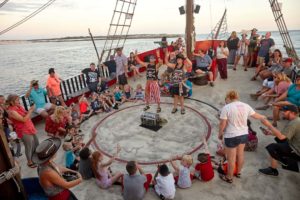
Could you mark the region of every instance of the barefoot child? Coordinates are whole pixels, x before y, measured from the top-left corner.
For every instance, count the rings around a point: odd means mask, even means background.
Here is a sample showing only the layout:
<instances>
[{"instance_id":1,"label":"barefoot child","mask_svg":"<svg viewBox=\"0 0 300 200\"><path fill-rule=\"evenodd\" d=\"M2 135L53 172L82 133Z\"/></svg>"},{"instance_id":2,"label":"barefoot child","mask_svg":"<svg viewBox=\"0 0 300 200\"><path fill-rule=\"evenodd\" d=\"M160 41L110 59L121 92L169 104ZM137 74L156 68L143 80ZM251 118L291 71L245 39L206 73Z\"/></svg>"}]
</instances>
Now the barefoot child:
<instances>
[{"instance_id":1,"label":"barefoot child","mask_svg":"<svg viewBox=\"0 0 300 200\"><path fill-rule=\"evenodd\" d=\"M144 101L144 96L143 89L141 84L139 84L136 86L135 95L135 99L136 101L140 100Z\"/></svg>"},{"instance_id":2,"label":"barefoot child","mask_svg":"<svg viewBox=\"0 0 300 200\"><path fill-rule=\"evenodd\" d=\"M175 177L175 182L178 187L183 189L188 188L192 186L192 180L193 174L190 173L190 167L193 163L193 159L191 155L185 155L181 157L179 156L174 157L171 161L170 161L173 168L174 168L176 176ZM178 167L175 162L174 160L178 160L179 158L181 161L180 166Z\"/></svg>"},{"instance_id":3,"label":"barefoot child","mask_svg":"<svg viewBox=\"0 0 300 200\"><path fill-rule=\"evenodd\" d=\"M92 155L92 167L94 174L96 178L96 182L99 187L103 189L107 189L112 186L113 183L118 182L122 175L122 173L118 172L114 175L112 175L109 171L109 167L113 162L114 161L116 156L119 154L120 150L121 150L119 146L117 146L117 150L116 152L110 160L106 162L103 161L104 157L103 154L98 151L93 152Z\"/></svg>"},{"instance_id":4,"label":"barefoot child","mask_svg":"<svg viewBox=\"0 0 300 200\"><path fill-rule=\"evenodd\" d=\"M161 164L163 165L158 165L158 167L156 173L155 173L153 182L155 191L160 198L161 199L174 199L175 195L175 190L176 192L175 185L175 181L172 173L170 173L168 166L165 164Z\"/></svg>"}]
</instances>

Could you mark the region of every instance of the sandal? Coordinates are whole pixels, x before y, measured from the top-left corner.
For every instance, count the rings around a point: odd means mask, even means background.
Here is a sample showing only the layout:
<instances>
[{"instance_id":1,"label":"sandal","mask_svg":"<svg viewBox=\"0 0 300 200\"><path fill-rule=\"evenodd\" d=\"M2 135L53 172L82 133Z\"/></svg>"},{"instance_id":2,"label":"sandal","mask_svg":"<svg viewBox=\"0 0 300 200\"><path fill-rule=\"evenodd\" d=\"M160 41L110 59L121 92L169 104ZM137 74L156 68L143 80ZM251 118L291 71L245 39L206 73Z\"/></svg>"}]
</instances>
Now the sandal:
<instances>
[{"instance_id":1,"label":"sandal","mask_svg":"<svg viewBox=\"0 0 300 200\"><path fill-rule=\"evenodd\" d=\"M146 111L151 108L150 107L150 106L147 105L143 110Z\"/></svg>"},{"instance_id":2,"label":"sandal","mask_svg":"<svg viewBox=\"0 0 300 200\"><path fill-rule=\"evenodd\" d=\"M231 184L233 183L233 180L228 178L226 175L220 174L219 177L224 181Z\"/></svg>"},{"instance_id":3,"label":"sandal","mask_svg":"<svg viewBox=\"0 0 300 200\"><path fill-rule=\"evenodd\" d=\"M172 113L173 114L177 112L179 110L177 108L173 108Z\"/></svg>"},{"instance_id":4,"label":"sandal","mask_svg":"<svg viewBox=\"0 0 300 200\"><path fill-rule=\"evenodd\" d=\"M157 113L160 113L161 111L161 107L158 107L157 109Z\"/></svg>"},{"instance_id":5,"label":"sandal","mask_svg":"<svg viewBox=\"0 0 300 200\"><path fill-rule=\"evenodd\" d=\"M185 109L181 109L181 113L182 115L185 114Z\"/></svg>"},{"instance_id":6,"label":"sandal","mask_svg":"<svg viewBox=\"0 0 300 200\"><path fill-rule=\"evenodd\" d=\"M235 177L240 178L241 178L241 173L237 173L235 176Z\"/></svg>"},{"instance_id":7,"label":"sandal","mask_svg":"<svg viewBox=\"0 0 300 200\"><path fill-rule=\"evenodd\" d=\"M27 166L31 168L36 168L38 166L34 163L28 164L27 162Z\"/></svg>"},{"instance_id":8,"label":"sandal","mask_svg":"<svg viewBox=\"0 0 300 200\"><path fill-rule=\"evenodd\" d=\"M238 69L234 68L232 69L235 71Z\"/></svg>"}]
</instances>

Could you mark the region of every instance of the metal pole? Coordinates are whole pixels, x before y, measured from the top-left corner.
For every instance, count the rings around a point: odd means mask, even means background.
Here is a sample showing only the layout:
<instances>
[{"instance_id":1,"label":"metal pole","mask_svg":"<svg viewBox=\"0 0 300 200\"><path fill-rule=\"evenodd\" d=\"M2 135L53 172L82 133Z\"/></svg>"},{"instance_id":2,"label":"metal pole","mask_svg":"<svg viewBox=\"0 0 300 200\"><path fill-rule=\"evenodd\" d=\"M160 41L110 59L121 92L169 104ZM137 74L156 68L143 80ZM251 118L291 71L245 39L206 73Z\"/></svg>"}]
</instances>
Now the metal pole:
<instances>
[{"instance_id":1,"label":"metal pole","mask_svg":"<svg viewBox=\"0 0 300 200\"><path fill-rule=\"evenodd\" d=\"M186 48L187 57L190 59L192 59L192 54L193 48L195 41L195 36L194 19L194 1L192 0L186 0L186 30L185 34Z\"/></svg>"},{"instance_id":2,"label":"metal pole","mask_svg":"<svg viewBox=\"0 0 300 200\"><path fill-rule=\"evenodd\" d=\"M93 35L91 33L90 29L88 29L89 33L90 36L95 49L97 55L98 61L98 66L100 63L100 58L99 54L97 50L97 48L94 41Z\"/></svg>"}]
</instances>

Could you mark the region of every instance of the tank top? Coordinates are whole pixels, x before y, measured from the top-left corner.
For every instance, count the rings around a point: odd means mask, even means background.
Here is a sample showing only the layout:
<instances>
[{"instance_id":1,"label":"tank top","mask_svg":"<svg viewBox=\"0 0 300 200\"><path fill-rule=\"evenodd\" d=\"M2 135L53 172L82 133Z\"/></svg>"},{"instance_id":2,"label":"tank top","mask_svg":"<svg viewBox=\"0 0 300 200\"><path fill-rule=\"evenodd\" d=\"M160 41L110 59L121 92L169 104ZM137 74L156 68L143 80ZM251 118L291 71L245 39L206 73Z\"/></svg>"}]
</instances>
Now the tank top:
<instances>
[{"instance_id":1,"label":"tank top","mask_svg":"<svg viewBox=\"0 0 300 200\"><path fill-rule=\"evenodd\" d=\"M184 74L185 74L183 69L183 65L179 68L178 69L178 65L176 65L173 72L171 80L172 80L173 86L178 86L180 82L182 82L184 79Z\"/></svg>"},{"instance_id":2,"label":"tank top","mask_svg":"<svg viewBox=\"0 0 300 200\"><path fill-rule=\"evenodd\" d=\"M246 55L247 53L248 47L247 49L246 41L242 40L240 41L240 45L238 49L238 54L241 55Z\"/></svg>"},{"instance_id":3,"label":"tank top","mask_svg":"<svg viewBox=\"0 0 300 200\"><path fill-rule=\"evenodd\" d=\"M18 138L22 138L23 136L23 134L32 135L36 134L37 131L36 130L33 123L32 123L31 119L26 120L28 121L22 122L17 120L11 117L8 118L13 122L13 126L18 136ZM23 117L26 116L27 112L22 106L16 105L18 106L12 106L8 107L9 112L10 111L14 111L16 112Z\"/></svg>"},{"instance_id":4,"label":"tank top","mask_svg":"<svg viewBox=\"0 0 300 200\"><path fill-rule=\"evenodd\" d=\"M65 190L65 189L59 186L53 185L52 187L44 188L43 186L43 189L45 193L48 197L51 197L56 195L60 193ZM47 170L51 169L49 170L54 170L56 172L61 176L61 175L58 170L54 168L55 167L50 165L52 164L47 164L49 165L39 165L37 170L38 172L39 177L43 172L43 171Z\"/></svg>"},{"instance_id":5,"label":"tank top","mask_svg":"<svg viewBox=\"0 0 300 200\"><path fill-rule=\"evenodd\" d=\"M149 80L157 80L157 76L156 65L149 64L147 65L146 74L146 79Z\"/></svg>"}]
</instances>

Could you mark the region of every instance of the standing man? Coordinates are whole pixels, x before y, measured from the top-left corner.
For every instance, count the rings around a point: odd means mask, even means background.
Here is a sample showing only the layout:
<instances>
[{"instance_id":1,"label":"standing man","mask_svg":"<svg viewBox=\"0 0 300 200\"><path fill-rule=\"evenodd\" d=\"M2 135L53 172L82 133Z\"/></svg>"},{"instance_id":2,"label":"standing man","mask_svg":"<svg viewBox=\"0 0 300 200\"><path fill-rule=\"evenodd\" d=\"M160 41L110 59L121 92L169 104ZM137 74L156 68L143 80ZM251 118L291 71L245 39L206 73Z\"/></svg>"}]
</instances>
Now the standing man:
<instances>
[{"instance_id":1,"label":"standing man","mask_svg":"<svg viewBox=\"0 0 300 200\"><path fill-rule=\"evenodd\" d=\"M275 45L275 43L273 39L269 37L271 37L271 32L267 32L265 36L265 39L262 39L260 42L260 48L258 53L257 62L258 65L265 63L267 63L266 60L268 60L269 56L270 48Z\"/></svg>"},{"instance_id":2,"label":"standing man","mask_svg":"<svg viewBox=\"0 0 300 200\"><path fill-rule=\"evenodd\" d=\"M124 85L128 84L127 83L128 73L127 75L128 69L128 62L127 58L122 52L122 48L117 48L116 51L115 61L116 63L116 74L117 82L120 86L121 89L123 89Z\"/></svg>"},{"instance_id":3,"label":"standing man","mask_svg":"<svg viewBox=\"0 0 300 200\"><path fill-rule=\"evenodd\" d=\"M259 169L259 172L265 175L274 176L278 176L278 169L277 171L278 162L282 164L282 166L288 167L291 170L299 172L299 169L297 163L293 164L290 164L289 159L296 160L300 158L300 124L299 111L296 105L288 105L283 107L283 114L285 118L289 120L289 122L286 126L282 131L277 130L269 121L264 119L260 121L270 130L265 130L267 135L274 135L276 143L269 144L266 148L271 158L270 168Z\"/></svg>"},{"instance_id":4,"label":"standing man","mask_svg":"<svg viewBox=\"0 0 300 200\"><path fill-rule=\"evenodd\" d=\"M44 118L48 117L49 114L47 113L52 111L55 109L55 105L50 103L47 103L45 99L45 95L47 95L47 91L46 90L39 87L38 80L32 80L30 84L30 88L26 93L25 97L30 99L35 105L35 112L40 115Z\"/></svg>"},{"instance_id":5,"label":"standing man","mask_svg":"<svg viewBox=\"0 0 300 200\"><path fill-rule=\"evenodd\" d=\"M90 63L90 68L86 68L81 71L82 73L86 75L86 82L91 93L96 92L97 92L99 82L100 83L101 83L100 74L99 70L97 69L95 64L94 63Z\"/></svg>"}]
</instances>

